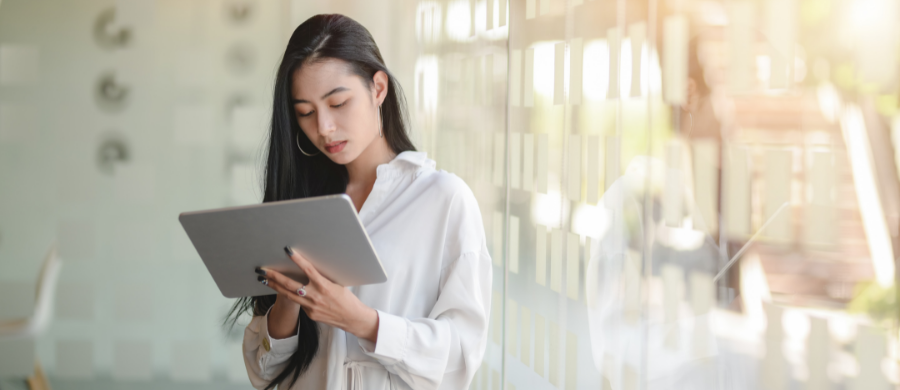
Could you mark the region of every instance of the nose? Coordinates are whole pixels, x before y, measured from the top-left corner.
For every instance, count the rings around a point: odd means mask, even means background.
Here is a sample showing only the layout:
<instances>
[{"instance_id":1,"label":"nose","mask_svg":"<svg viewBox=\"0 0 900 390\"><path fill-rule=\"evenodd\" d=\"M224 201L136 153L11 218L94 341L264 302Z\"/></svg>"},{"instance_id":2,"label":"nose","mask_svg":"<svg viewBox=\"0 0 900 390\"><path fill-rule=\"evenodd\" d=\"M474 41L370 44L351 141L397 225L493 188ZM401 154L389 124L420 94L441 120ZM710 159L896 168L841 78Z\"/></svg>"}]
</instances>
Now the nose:
<instances>
[{"instance_id":1,"label":"nose","mask_svg":"<svg viewBox=\"0 0 900 390\"><path fill-rule=\"evenodd\" d=\"M325 110L319 110L319 113L317 117L318 123L318 133L323 136L324 136L336 129L336 125L333 118L330 114L327 109Z\"/></svg>"}]
</instances>

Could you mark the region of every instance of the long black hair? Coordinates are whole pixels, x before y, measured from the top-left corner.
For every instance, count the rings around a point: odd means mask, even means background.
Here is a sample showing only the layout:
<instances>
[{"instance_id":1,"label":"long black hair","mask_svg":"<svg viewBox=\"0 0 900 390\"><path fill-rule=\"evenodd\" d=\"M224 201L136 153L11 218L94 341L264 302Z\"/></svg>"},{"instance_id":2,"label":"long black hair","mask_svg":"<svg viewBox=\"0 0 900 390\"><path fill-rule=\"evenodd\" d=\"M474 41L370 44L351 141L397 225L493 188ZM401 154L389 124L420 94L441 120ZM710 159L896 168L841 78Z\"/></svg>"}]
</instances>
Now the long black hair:
<instances>
[{"instance_id":1,"label":"long black hair","mask_svg":"<svg viewBox=\"0 0 900 390\"><path fill-rule=\"evenodd\" d=\"M264 176L264 202L269 202L341 193L345 192L349 178L345 167L332 161L320 152L312 157L302 154L295 143L296 136L304 151L313 152L316 148L300 128L295 115L291 90L294 72L303 65L326 59L338 59L346 62L353 73L365 80L371 89L375 72L382 71L388 75L389 83L387 95L382 105L383 136L395 154L416 149L407 135L406 103L400 85L386 67L377 45L368 30L357 22L343 15L314 15L296 28L290 39L277 72L274 90L273 109ZM271 389L291 375L291 386L311 364L319 345L318 326L301 308L298 319L298 347L285 368L265 389ZM276 295L239 298L234 304L225 320L233 324L242 313L251 312L255 316L265 315L276 299Z\"/></svg>"}]
</instances>

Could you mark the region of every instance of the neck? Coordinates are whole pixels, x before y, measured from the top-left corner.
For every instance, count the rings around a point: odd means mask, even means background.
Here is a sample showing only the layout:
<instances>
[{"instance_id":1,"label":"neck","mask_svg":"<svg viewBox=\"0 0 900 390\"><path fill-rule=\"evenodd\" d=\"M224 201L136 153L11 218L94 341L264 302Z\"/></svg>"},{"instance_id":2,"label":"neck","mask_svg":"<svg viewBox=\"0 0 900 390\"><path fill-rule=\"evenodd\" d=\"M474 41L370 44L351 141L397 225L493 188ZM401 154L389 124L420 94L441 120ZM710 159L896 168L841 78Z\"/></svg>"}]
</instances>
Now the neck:
<instances>
[{"instance_id":1,"label":"neck","mask_svg":"<svg viewBox=\"0 0 900 390\"><path fill-rule=\"evenodd\" d=\"M371 144L355 159L351 162L345 165L348 172L349 180L348 186L355 186L362 185L365 189L374 184L376 177L376 172L378 165L388 163L395 157L395 153L390 148L385 138L379 137Z\"/></svg>"}]
</instances>

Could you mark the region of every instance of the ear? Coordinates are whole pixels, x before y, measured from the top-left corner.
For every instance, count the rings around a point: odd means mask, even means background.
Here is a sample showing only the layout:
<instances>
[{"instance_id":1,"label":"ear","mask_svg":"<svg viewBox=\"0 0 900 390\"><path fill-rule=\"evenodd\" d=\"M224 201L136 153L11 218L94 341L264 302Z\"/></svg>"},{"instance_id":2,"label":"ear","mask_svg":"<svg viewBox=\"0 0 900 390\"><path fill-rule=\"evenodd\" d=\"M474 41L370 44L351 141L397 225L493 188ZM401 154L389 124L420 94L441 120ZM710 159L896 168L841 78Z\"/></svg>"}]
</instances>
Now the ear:
<instances>
[{"instance_id":1,"label":"ear","mask_svg":"<svg viewBox=\"0 0 900 390\"><path fill-rule=\"evenodd\" d=\"M384 71L378 70L373 77L373 86L372 90L373 96L373 100L379 107L386 98L389 86L389 82L387 74Z\"/></svg>"}]
</instances>

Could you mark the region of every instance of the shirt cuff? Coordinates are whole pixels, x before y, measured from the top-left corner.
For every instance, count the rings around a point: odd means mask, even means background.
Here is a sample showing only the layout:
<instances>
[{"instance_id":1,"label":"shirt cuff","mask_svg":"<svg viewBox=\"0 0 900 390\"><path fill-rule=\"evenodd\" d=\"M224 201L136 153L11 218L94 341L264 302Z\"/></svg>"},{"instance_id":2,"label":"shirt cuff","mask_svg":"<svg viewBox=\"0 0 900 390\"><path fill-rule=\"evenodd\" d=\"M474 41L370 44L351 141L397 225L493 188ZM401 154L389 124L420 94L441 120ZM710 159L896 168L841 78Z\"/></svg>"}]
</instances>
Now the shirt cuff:
<instances>
[{"instance_id":1,"label":"shirt cuff","mask_svg":"<svg viewBox=\"0 0 900 390\"><path fill-rule=\"evenodd\" d=\"M268 315L271 308L267 311L263 318L262 332L260 334L262 348L269 353L280 355L290 355L294 353L298 347L299 341L297 333L299 331L299 327L294 335L283 339L275 339L270 336L268 328Z\"/></svg>"},{"instance_id":2,"label":"shirt cuff","mask_svg":"<svg viewBox=\"0 0 900 390\"><path fill-rule=\"evenodd\" d=\"M407 347L409 324L406 318L386 313L376 309L379 319L379 327L377 333L377 343L373 343L367 340L359 339L360 346L366 354L377 359L384 364L394 364L400 361L404 358Z\"/></svg>"}]
</instances>

